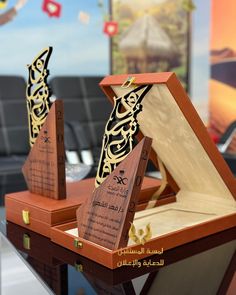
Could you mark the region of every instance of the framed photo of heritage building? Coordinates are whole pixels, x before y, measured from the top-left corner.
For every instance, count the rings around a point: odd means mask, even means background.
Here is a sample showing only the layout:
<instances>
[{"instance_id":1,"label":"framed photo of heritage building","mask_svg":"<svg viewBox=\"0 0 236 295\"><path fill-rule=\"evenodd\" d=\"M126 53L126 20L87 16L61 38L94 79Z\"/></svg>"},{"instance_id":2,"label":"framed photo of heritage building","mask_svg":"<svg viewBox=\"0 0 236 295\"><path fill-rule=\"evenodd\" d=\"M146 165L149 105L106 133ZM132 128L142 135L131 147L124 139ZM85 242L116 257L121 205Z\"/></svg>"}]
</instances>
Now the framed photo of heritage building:
<instances>
[{"instance_id":1,"label":"framed photo of heritage building","mask_svg":"<svg viewBox=\"0 0 236 295\"><path fill-rule=\"evenodd\" d=\"M185 88L188 89L188 84L190 52L190 15L189 10L184 4L184 0L148 0L144 1L138 0L132 0L128 1L122 0L110 0L110 11L112 21L116 23L118 27L118 32L111 39L111 74L138 73L174 71Z\"/></svg>"}]
</instances>

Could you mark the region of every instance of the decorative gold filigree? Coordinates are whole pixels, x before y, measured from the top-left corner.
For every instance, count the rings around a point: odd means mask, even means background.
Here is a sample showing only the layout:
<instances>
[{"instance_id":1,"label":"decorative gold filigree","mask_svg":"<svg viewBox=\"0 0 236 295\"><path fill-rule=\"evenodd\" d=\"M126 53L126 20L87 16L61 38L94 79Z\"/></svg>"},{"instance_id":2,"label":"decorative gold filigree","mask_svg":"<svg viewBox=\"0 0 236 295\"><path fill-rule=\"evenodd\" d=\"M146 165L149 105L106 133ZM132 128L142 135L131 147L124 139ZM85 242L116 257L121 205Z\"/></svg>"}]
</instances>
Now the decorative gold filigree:
<instances>
[{"instance_id":1,"label":"decorative gold filigree","mask_svg":"<svg viewBox=\"0 0 236 295\"><path fill-rule=\"evenodd\" d=\"M47 82L47 78L49 74L49 69L48 71L47 67L52 51L52 47L48 47L41 52L34 60L31 65L28 65L29 74L27 87L26 91L27 103L28 118L29 130L29 138L30 146L34 146L33 145L45 120L49 111L51 104L49 99L50 95L49 88Z\"/></svg>"},{"instance_id":2,"label":"decorative gold filigree","mask_svg":"<svg viewBox=\"0 0 236 295\"><path fill-rule=\"evenodd\" d=\"M143 245L148 241L151 239L152 235L151 227L150 223L146 225L145 231L145 233L143 229L140 229L137 231L133 223L131 223L131 226L129 232L129 238L137 244L141 244Z\"/></svg>"},{"instance_id":3,"label":"decorative gold filigree","mask_svg":"<svg viewBox=\"0 0 236 295\"><path fill-rule=\"evenodd\" d=\"M103 139L103 143L102 148L99 165L97 173L95 182L95 186L98 187L105 179L116 167L129 153L133 149L134 143L134 137L138 131L139 126L137 120L137 114L141 111L142 107L141 102L144 97L150 89L151 89L152 85L144 85L134 88L126 94L120 97L114 99L114 106L108 121L106 125Z\"/></svg>"}]
</instances>

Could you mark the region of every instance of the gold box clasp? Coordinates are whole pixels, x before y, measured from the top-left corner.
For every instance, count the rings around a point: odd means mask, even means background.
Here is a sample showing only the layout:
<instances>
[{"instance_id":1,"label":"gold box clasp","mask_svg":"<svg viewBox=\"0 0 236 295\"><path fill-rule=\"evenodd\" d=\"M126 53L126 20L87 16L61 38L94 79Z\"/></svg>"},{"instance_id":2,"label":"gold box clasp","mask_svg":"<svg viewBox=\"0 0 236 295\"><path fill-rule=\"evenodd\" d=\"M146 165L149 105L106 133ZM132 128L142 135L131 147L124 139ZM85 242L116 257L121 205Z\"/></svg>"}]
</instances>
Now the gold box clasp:
<instances>
[{"instance_id":1,"label":"gold box clasp","mask_svg":"<svg viewBox=\"0 0 236 295\"><path fill-rule=\"evenodd\" d=\"M26 225L30 224L30 212L27 210L22 210L22 217L23 221Z\"/></svg>"},{"instance_id":2,"label":"gold box clasp","mask_svg":"<svg viewBox=\"0 0 236 295\"><path fill-rule=\"evenodd\" d=\"M75 248L81 249L82 247L83 249L83 243L77 239L74 239L74 244Z\"/></svg>"},{"instance_id":3,"label":"gold box clasp","mask_svg":"<svg viewBox=\"0 0 236 295\"><path fill-rule=\"evenodd\" d=\"M24 249L29 250L30 250L30 236L28 234L24 234L23 237L23 245Z\"/></svg>"},{"instance_id":4,"label":"gold box clasp","mask_svg":"<svg viewBox=\"0 0 236 295\"><path fill-rule=\"evenodd\" d=\"M83 272L83 265L79 263L75 263L74 266L76 270L76 271L81 272Z\"/></svg>"},{"instance_id":5,"label":"gold box clasp","mask_svg":"<svg viewBox=\"0 0 236 295\"><path fill-rule=\"evenodd\" d=\"M123 88L128 88L134 83L135 79L135 77L133 77L129 76L124 82L121 86Z\"/></svg>"}]
</instances>

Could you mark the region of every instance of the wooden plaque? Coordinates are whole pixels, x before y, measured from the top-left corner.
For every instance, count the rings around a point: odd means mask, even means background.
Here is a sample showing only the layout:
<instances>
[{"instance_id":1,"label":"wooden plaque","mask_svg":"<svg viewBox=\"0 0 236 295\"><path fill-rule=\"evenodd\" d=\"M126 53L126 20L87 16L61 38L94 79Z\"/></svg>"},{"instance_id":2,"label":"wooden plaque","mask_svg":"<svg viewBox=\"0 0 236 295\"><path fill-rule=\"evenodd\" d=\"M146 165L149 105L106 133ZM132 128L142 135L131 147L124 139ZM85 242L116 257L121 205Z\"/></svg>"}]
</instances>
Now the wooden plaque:
<instances>
[{"instance_id":1,"label":"wooden plaque","mask_svg":"<svg viewBox=\"0 0 236 295\"><path fill-rule=\"evenodd\" d=\"M65 160L64 137L64 115L63 102L59 100L56 100L51 107L46 119L33 146L32 147L28 157L22 169L29 191L36 194L55 199L66 199L65 170Z\"/></svg>"},{"instance_id":2,"label":"wooden plaque","mask_svg":"<svg viewBox=\"0 0 236 295\"><path fill-rule=\"evenodd\" d=\"M97 244L113 250L126 246L128 242L128 232L134 217L136 204L138 200L138 196L140 191L151 147L152 140L146 136L135 148L103 182L98 188L96 188L91 196L77 211L77 219L78 223L79 237L93 242Z\"/></svg>"}]
</instances>

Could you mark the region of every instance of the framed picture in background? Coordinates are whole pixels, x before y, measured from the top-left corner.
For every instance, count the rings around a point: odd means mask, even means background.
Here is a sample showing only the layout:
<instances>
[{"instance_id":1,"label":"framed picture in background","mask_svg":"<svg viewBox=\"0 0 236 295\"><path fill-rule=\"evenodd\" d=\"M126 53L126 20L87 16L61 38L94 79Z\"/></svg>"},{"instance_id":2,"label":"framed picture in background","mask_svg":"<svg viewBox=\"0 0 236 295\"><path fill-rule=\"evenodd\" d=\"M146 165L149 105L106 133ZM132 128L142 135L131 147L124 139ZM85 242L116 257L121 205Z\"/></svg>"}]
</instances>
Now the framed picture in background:
<instances>
[{"instance_id":1,"label":"framed picture in background","mask_svg":"<svg viewBox=\"0 0 236 295\"><path fill-rule=\"evenodd\" d=\"M110 0L110 10L112 21L117 23L118 29L118 33L111 38L111 74L133 73L152 72L174 71L186 89L189 90L188 84L189 78L190 42L190 15L188 7L184 5L185 1L181 0L128 0Z\"/></svg>"},{"instance_id":2,"label":"framed picture in background","mask_svg":"<svg viewBox=\"0 0 236 295\"><path fill-rule=\"evenodd\" d=\"M228 152L235 155L236 151L236 81L236 40L235 36L236 28L236 1L234 0L220 1L212 0L211 17L211 29L210 62L211 70L209 94L210 98L209 103L209 126L213 134L215 134L217 138L221 138L224 133L228 130L226 136L227 140L221 152ZM222 10L225 13L222 15Z\"/></svg>"}]
</instances>

